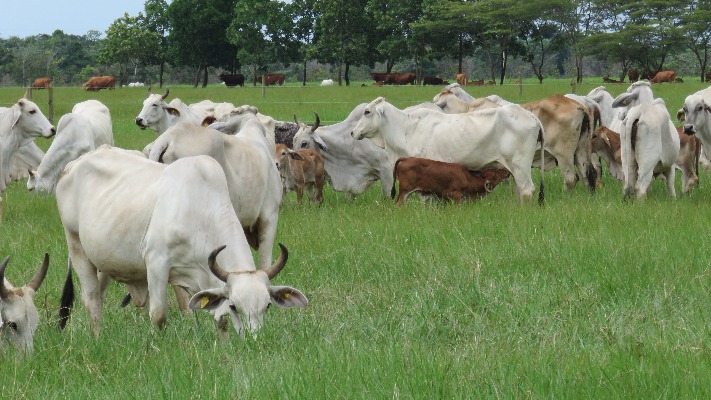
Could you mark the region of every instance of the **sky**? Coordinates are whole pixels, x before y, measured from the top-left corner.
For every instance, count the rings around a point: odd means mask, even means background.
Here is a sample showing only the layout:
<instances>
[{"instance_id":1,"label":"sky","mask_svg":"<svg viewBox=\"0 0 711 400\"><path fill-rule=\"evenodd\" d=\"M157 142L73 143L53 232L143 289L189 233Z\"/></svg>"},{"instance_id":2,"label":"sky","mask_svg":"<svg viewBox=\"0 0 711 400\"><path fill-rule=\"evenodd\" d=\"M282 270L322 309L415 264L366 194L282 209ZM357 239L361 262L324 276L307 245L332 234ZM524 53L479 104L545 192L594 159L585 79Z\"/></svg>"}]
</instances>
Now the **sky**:
<instances>
[{"instance_id":1,"label":"sky","mask_svg":"<svg viewBox=\"0 0 711 400\"><path fill-rule=\"evenodd\" d=\"M0 37L6 39L12 36L23 38L39 34L52 34L57 28L67 34L84 35L90 30L98 30L105 38L105 31L113 21L123 16L126 12L131 16L137 16L139 12L143 12L145 0L0 0Z\"/></svg>"}]
</instances>

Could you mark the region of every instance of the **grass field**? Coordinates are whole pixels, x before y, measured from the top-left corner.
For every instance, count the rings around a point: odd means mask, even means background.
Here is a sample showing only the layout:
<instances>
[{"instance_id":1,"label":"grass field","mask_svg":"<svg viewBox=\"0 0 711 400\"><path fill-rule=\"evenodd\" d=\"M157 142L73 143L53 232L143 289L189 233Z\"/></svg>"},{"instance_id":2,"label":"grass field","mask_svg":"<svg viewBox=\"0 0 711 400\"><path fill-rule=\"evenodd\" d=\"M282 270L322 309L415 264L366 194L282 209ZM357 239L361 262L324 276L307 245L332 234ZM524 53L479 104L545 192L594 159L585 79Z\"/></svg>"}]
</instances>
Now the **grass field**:
<instances>
[{"instance_id":1,"label":"grass field","mask_svg":"<svg viewBox=\"0 0 711 400\"><path fill-rule=\"evenodd\" d=\"M275 282L300 288L312 302L306 309L270 309L258 339L240 340L232 330L229 340L221 341L207 312L184 318L173 305L165 331L154 331L145 309L119 308L123 287L113 284L107 292L102 336L92 337L86 313L80 301L65 332L56 329L60 291L66 271L67 249L54 197L28 194L24 182L13 183L5 193L4 219L0 225L0 256L12 255L6 275L17 285L31 280L44 252L50 252L50 271L35 300L42 318L31 358L6 357L0 363L0 397L17 399L274 398L322 399L579 398L711 398L711 174L702 171L700 186L691 194L671 201L662 181L655 181L646 201L623 202L621 184L605 174L605 186L592 195L581 185L565 194L559 173L546 173L546 207L517 205L511 184L501 185L481 202L459 205L419 202L413 197L401 208L380 196L379 182L353 202L327 188L323 206L298 206L292 192L282 206L277 240L290 248L289 262ZM264 113L288 121L296 111L302 121L311 121L316 110L324 124L341 121L358 103L384 96L399 108L433 99L438 87L301 87L267 88L225 88L216 86L203 89L173 87L170 94L189 103L205 99L255 105ZM154 132L138 130L133 121L146 97L145 87L86 93L77 88L56 88L54 93L55 121L79 101L95 97L111 108L116 145L139 150L155 138ZM511 101L527 102L558 92L571 93L569 81L552 81L539 85L480 87L468 91L476 97L496 93ZM700 82L653 87L674 116L686 96L704 87ZM24 90L1 88L0 106L10 106ZM47 92L34 92L34 100L47 113ZM578 85L577 94L587 94L597 83ZM628 86L607 85L614 97ZM35 140L45 150L49 140Z\"/></svg>"}]
</instances>

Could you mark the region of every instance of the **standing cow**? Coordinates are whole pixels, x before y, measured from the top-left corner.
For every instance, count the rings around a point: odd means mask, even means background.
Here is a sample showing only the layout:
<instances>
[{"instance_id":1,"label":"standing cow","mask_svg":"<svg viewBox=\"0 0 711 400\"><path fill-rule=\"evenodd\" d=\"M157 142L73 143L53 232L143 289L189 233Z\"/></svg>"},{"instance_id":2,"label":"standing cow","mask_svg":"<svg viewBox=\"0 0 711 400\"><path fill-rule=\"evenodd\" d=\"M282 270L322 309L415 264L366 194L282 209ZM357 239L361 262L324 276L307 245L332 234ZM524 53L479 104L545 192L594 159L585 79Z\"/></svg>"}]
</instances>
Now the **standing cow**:
<instances>
[{"instance_id":1,"label":"standing cow","mask_svg":"<svg viewBox=\"0 0 711 400\"><path fill-rule=\"evenodd\" d=\"M52 82L52 79L48 77L42 77L40 78L36 78L32 86L33 89L44 89L49 88Z\"/></svg>"},{"instance_id":2,"label":"standing cow","mask_svg":"<svg viewBox=\"0 0 711 400\"><path fill-rule=\"evenodd\" d=\"M82 86L84 90L89 91L98 91L102 89L106 89L113 90L115 87L115 78L112 76L95 76L97 77L92 77L86 82Z\"/></svg>"},{"instance_id":3,"label":"standing cow","mask_svg":"<svg viewBox=\"0 0 711 400\"><path fill-rule=\"evenodd\" d=\"M302 205L303 192L306 190L309 200L322 205L323 199L323 187L325 182L324 161L322 156L314 149L306 149L297 151L293 151L283 144L277 144L274 158L281 177L285 194L292 190L297 192L297 204Z\"/></svg>"}]
</instances>

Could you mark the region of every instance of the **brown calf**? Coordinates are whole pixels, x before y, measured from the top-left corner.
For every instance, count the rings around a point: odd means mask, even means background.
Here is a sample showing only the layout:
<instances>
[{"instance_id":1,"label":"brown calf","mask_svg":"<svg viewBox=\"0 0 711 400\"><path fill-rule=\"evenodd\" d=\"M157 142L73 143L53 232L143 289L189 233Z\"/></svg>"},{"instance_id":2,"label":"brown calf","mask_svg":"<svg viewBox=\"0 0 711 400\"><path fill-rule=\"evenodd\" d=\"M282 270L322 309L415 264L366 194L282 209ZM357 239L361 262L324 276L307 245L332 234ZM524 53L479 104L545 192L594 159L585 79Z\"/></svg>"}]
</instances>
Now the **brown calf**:
<instances>
[{"instance_id":1,"label":"brown calf","mask_svg":"<svg viewBox=\"0 0 711 400\"><path fill-rule=\"evenodd\" d=\"M324 160L322 156L315 150L311 148L297 151L293 151L283 144L277 144L275 154L276 164L282 178L283 190L284 195L290 191L296 191L298 205L302 204L303 193L305 187L309 199L320 204L323 202L323 188L325 180Z\"/></svg>"},{"instance_id":2,"label":"brown calf","mask_svg":"<svg viewBox=\"0 0 711 400\"><path fill-rule=\"evenodd\" d=\"M458 83L462 86L465 86L467 83L468 79L466 74L462 73L459 73L455 75L455 79L457 83Z\"/></svg>"},{"instance_id":3,"label":"brown calf","mask_svg":"<svg viewBox=\"0 0 711 400\"><path fill-rule=\"evenodd\" d=\"M36 78L32 86L32 88L39 89L44 89L49 87L52 81L52 79L48 77L46 77Z\"/></svg>"},{"instance_id":4,"label":"brown calf","mask_svg":"<svg viewBox=\"0 0 711 400\"><path fill-rule=\"evenodd\" d=\"M671 70L667 70L663 71L658 71L650 81L650 83L674 82L675 80L676 75L675 71Z\"/></svg>"},{"instance_id":5,"label":"brown calf","mask_svg":"<svg viewBox=\"0 0 711 400\"><path fill-rule=\"evenodd\" d=\"M393 172L394 179L390 197L395 198L396 191L394 182L399 181L399 188L400 192L395 203L401 206L412 192L418 191L424 194L432 194L440 198L449 199L458 204L464 198L477 199L486 195L510 175L508 170L501 168L490 168L479 171L472 171L461 165L414 157L399 158L395 164Z\"/></svg>"},{"instance_id":6,"label":"brown calf","mask_svg":"<svg viewBox=\"0 0 711 400\"><path fill-rule=\"evenodd\" d=\"M101 89L106 89L113 90L115 87L115 78L112 76L96 76L91 78L82 85L83 89L87 91L98 91Z\"/></svg>"}]
</instances>

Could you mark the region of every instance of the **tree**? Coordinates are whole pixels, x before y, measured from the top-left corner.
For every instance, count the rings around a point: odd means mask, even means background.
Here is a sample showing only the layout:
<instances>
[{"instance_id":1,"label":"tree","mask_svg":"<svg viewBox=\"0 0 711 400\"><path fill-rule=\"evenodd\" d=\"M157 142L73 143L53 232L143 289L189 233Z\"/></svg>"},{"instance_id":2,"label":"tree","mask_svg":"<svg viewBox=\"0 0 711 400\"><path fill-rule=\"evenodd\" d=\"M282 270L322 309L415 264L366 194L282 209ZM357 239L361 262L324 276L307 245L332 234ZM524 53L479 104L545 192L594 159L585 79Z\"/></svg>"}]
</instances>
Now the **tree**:
<instances>
[{"instance_id":1,"label":"tree","mask_svg":"<svg viewBox=\"0 0 711 400\"><path fill-rule=\"evenodd\" d=\"M699 63L700 71L700 77L702 82L706 81L706 74L709 58L709 49L711 45L711 24L708 23L711 21L711 1L705 0L691 0L685 5L679 18L679 22L676 28L687 32L682 36L682 42L694 55Z\"/></svg>"},{"instance_id":2,"label":"tree","mask_svg":"<svg viewBox=\"0 0 711 400\"><path fill-rule=\"evenodd\" d=\"M302 85L306 85L307 78L306 73L306 65L309 60L316 58L315 36L316 23L320 15L315 9L316 0L293 0L291 4L287 6L288 13L292 16L292 20L295 21L293 32L294 39L298 46L298 53L303 62L303 78Z\"/></svg>"},{"instance_id":3,"label":"tree","mask_svg":"<svg viewBox=\"0 0 711 400\"><path fill-rule=\"evenodd\" d=\"M386 64L386 72L390 72L396 62L412 56L415 43L412 43L413 35L411 24L420 19L423 13L422 0L367 0L366 11L371 15L371 19L375 22L376 38L378 42L376 47Z\"/></svg>"},{"instance_id":4,"label":"tree","mask_svg":"<svg viewBox=\"0 0 711 400\"><path fill-rule=\"evenodd\" d=\"M162 89L163 84L164 66L167 58L168 50L168 33L170 30L170 22L167 13L168 5L166 0L146 0L144 4L145 16L139 14L140 23L142 28L150 32L154 33L154 41L145 44L149 49L146 53L146 57L144 61L148 64L159 64L159 85Z\"/></svg>"},{"instance_id":5,"label":"tree","mask_svg":"<svg viewBox=\"0 0 711 400\"><path fill-rule=\"evenodd\" d=\"M194 82L194 88L198 85L200 73L203 72L202 88L208 85L208 66L231 66L234 61L237 48L228 41L226 30L233 18L236 0L173 0L168 7L168 18L172 29L168 37L171 44L172 58L177 65L193 65L197 67Z\"/></svg>"},{"instance_id":6,"label":"tree","mask_svg":"<svg viewBox=\"0 0 711 400\"><path fill-rule=\"evenodd\" d=\"M500 84L503 84L506 75L509 57L515 57L526 54L526 50L519 39L520 33L522 32L521 19L516 15L515 10L518 2L514 0L491 0L474 4L474 15L477 15L482 29L478 36L481 44L491 52L497 52L500 76Z\"/></svg>"}]
</instances>

